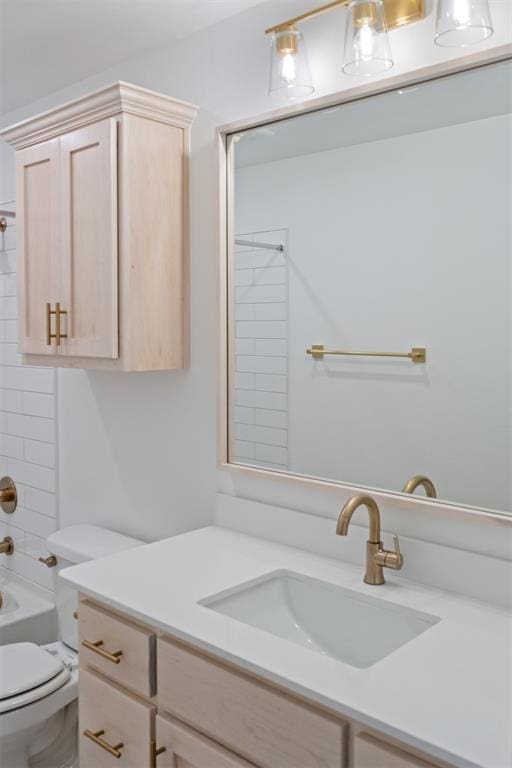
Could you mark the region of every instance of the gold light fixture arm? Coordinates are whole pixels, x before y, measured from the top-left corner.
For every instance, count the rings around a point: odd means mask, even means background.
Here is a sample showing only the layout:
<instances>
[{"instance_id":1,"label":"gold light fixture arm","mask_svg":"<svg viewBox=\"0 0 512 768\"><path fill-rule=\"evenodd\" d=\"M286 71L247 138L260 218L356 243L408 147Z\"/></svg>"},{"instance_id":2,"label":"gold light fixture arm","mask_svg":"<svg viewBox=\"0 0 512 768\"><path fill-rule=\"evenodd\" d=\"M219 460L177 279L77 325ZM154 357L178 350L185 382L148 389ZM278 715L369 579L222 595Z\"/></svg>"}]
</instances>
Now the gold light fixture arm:
<instances>
[{"instance_id":1,"label":"gold light fixture arm","mask_svg":"<svg viewBox=\"0 0 512 768\"><path fill-rule=\"evenodd\" d=\"M393 28L419 20L425 17L425 13L424 0L384 0L385 15L388 28ZM266 29L264 34L268 35L294 28L298 24L316 17L324 13L339 7L347 6L350 0L334 0L334 1L289 19Z\"/></svg>"},{"instance_id":2,"label":"gold light fixture arm","mask_svg":"<svg viewBox=\"0 0 512 768\"><path fill-rule=\"evenodd\" d=\"M406 358L415 363L426 363L426 348L414 347L407 353L395 352L356 351L344 350L333 350L325 349L323 345L313 345L305 351L315 359L323 359L324 355L345 356L385 357L396 358Z\"/></svg>"}]
</instances>

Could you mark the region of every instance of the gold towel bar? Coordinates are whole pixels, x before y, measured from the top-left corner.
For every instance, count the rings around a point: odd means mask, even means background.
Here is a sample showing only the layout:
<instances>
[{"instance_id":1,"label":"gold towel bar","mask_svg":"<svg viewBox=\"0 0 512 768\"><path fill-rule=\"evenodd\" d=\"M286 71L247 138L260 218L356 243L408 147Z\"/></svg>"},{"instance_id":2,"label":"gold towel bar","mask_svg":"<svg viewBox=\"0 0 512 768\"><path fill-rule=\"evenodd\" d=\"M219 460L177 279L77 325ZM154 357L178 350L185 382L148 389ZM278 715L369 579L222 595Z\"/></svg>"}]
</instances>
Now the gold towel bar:
<instances>
[{"instance_id":1,"label":"gold towel bar","mask_svg":"<svg viewBox=\"0 0 512 768\"><path fill-rule=\"evenodd\" d=\"M325 349L323 345L313 345L305 351L315 359L322 359L326 355L349 356L389 357L396 358L407 358L416 363L426 363L426 348L413 347L408 353L392 352L354 351L338 350L331 350Z\"/></svg>"}]
</instances>

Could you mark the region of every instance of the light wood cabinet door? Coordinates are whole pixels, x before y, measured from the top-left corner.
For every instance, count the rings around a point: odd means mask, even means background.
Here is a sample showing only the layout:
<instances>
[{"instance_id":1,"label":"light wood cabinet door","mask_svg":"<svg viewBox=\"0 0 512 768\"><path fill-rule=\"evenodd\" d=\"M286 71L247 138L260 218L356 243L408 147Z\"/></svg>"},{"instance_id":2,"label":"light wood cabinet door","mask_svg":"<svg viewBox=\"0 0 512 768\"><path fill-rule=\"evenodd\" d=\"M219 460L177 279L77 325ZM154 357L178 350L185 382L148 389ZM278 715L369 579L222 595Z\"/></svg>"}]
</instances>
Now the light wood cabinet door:
<instances>
[{"instance_id":1,"label":"light wood cabinet door","mask_svg":"<svg viewBox=\"0 0 512 768\"><path fill-rule=\"evenodd\" d=\"M115 119L108 119L63 135L60 140L61 245L62 253L62 307L67 313L62 322L67 334L60 349L64 355L81 357L118 358L118 307L117 126Z\"/></svg>"},{"instance_id":2,"label":"light wood cabinet door","mask_svg":"<svg viewBox=\"0 0 512 768\"><path fill-rule=\"evenodd\" d=\"M155 768L254 768L254 764L248 762L184 725L168 717L157 715L156 720L156 745Z\"/></svg>"},{"instance_id":3,"label":"light wood cabinet door","mask_svg":"<svg viewBox=\"0 0 512 768\"><path fill-rule=\"evenodd\" d=\"M417 757L410 754L363 733L356 736L354 747L354 768L441 768L440 766Z\"/></svg>"},{"instance_id":4,"label":"light wood cabinet door","mask_svg":"<svg viewBox=\"0 0 512 768\"><path fill-rule=\"evenodd\" d=\"M17 152L16 157L17 183L17 217L18 261L17 268L18 290L19 352L48 355L56 353L55 339L48 342L48 324L52 318L47 315L47 303L59 302L60 286L59 176L59 139L55 138Z\"/></svg>"},{"instance_id":5,"label":"light wood cabinet door","mask_svg":"<svg viewBox=\"0 0 512 768\"><path fill-rule=\"evenodd\" d=\"M156 636L152 631L120 617L101 607L86 600L80 603L79 614L80 667L89 666L104 674L116 682L142 696L149 698L155 694L156 686Z\"/></svg>"},{"instance_id":6,"label":"light wood cabinet door","mask_svg":"<svg viewBox=\"0 0 512 768\"><path fill-rule=\"evenodd\" d=\"M185 722L261 768L345 768L346 740L347 732L345 724L289 697L285 694L235 671L169 639L157 638L158 706L181 721Z\"/></svg>"},{"instance_id":7,"label":"light wood cabinet door","mask_svg":"<svg viewBox=\"0 0 512 768\"><path fill-rule=\"evenodd\" d=\"M121 765L125 768L152 768L155 707L137 697L128 693L89 670L81 669L79 683L80 692L79 699L79 748L80 768L111 768L116 765Z\"/></svg>"}]
</instances>

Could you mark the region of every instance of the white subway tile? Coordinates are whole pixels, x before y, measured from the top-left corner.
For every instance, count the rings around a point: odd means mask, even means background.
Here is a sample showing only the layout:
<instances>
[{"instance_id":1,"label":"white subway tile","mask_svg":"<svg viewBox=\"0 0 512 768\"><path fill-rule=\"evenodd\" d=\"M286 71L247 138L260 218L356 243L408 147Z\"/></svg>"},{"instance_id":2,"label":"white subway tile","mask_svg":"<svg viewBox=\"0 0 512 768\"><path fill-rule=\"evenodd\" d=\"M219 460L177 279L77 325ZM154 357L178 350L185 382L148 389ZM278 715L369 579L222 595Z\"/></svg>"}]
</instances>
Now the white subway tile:
<instances>
[{"instance_id":1,"label":"white subway tile","mask_svg":"<svg viewBox=\"0 0 512 768\"><path fill-rule=\"evenodd\" d=\"M16 478L19 500L20 505L34 511L51 517L56 518L57 510L56 497L53 493L29 486L24 485L20 479Z\"/></svg>"},{"instance_id":2,"label":"white subway tile","mask_svg":"<svg viewBox=\"0 0 512 768\"><path fill-rule=\"evenodd\" d=\"M254 422L254 409L246 407L235 406L234 411L234 419L236 423L253 424Z\"/></svg>"},{"instance_id":3,"label":"white subway tile","mask_svg":"<svg viewBox=\"0 0 512 768\"><path fill-rule=\"evenodd\" d=\"M16 297L0 297L0 319L6 320L17 319L17 301Z\"/></svg>"},{"instance_id":4,"label":"white subway tile","mask_svg":"<svg viewBox=\"0 0 512 768\"><path fill-rule=\"evenodd\" d=\"M235 339L235 350L236 354L250 354L254 353L255 349L255 341L252 339Z\"/></svg>"},{"instance_id":5,"label":"white subway tile","mask_svg":"<svg viewBox=\"0 0 512 768\"><path fill-rule=\"evenodd\" d=\"M7 342L17 342L18 336L18 320L7 320L6 321L2 321L4 330L3 333L3 340Z\"/></svg>"},{"instance_id":6,"label":"white subway tile","mask_svg":"<svg viewBox=\"0 0 512 768\"><path fill-rule=\"evenodd\" d=\"M235 304L235 318L237 321L254 320L255 318L255 309L253 304Z\"/></svg>"},{"instance_id":7,"label":"white subway tile","mask_svg":"<svg viewBox=\"0 0 512 768\"><path fill-rule=\"evenodd\" d=\"M262 426L266 426L283 429L287 429L288 425L288 419L286 411L259 409L254 409L254 424Z\"/></svg>"},{"instance_id":8,"label":"white subway tile","mask_svg":"<svg viewBox=\"0 0 512 768\"><path fill-rule=\"evenodd\" d=\"M7 418L7 414L3 412L0 412L0 432L6 432Z\"/></svg>"},{"instance_id":9,"label":"white subway tile","mask_svg":"<svg viewBox=\"0 0 512 768\"><path fill-rule=\"evenodd\" d=\"M254 445L250 442L246 442L238 440L235 440L234 448L235 454L235 458L254 458Z\"/></svg>"},{"instance_id":10,"label":"white subway tile","mask_svg":"<svg viewBox=\"0 0 512 768\"><path fill-rule=\"evenodd\" d=\"M235 392L235 401L236 405L266 409L287 410L287 395L278 393L253 390L239 390Z\"/></svg>"},{"instance_id":11,"label":"white subway tile","mask_svg":"<svg viewBox=\"0 0 512 768\"><path fill-rule=\"evenodd\" d=\"M251 355L245 356L241 355L236 357L236 365L237 371L244 372L279 374L287 374L287 360L285 357L269 356L261 356Z\"/></svg>"},{"instance_id":12,"label":"white subway tile","mask_svg":"<svg viewBox=\"0 0 512 768\"><path fill-rule=\"evenodd\" d=\"M288 453L287 448L268 445L258 444L255 447L255 457L256 459L288 466Z\"/></svg>"},{"instance_id":13,"label":"white subway tile","mask_svg":"<svg viewBox=\"0 0 512 768\"><path fill-rule=\"evenodd\" d=\"M288 356L288 344L286 339L254 339L254 353L258 355L267 355Z\"/></svg>"},{"instance_id":14,"label":"white subway tile","mask_svg":"<svg viewBox=\"0 0 512 768\"><path fill-rule=\"evenodd\" d=\"M57 524L56 519L33 511L18 505L15 515L17 525L25 531L32 533L44 539L57 529Z\"/></svg>"},{"instance_id":15,"label":"white subway tile","mask_svg":"<svg viewBox=\"0 0 512 768\"><path fill-rule=\"evenodd\" d=\"M239 338L273 338L277 339L282 338L287 338L287 323L280 321L252 321L247 322L236 322L236 336Z\"/></svg>"},{"instance_id":16,"label":"white subway tile","mask_svg":"<svg viewBox=\"0 0 512 768\"><path fill-rule=\"evenodd\" d=\"M287 431L283 429L277 429L244 424L236 424L235 429L235 434L237 439L245 441L285 447L287 444Z\"/></svg>"},{"instance_id":17,"label":"white subway tile","mask_svg":"<svg viewBox=\"0 0 512 768\"><path fill-rule=\"evenodd\" d=\"M18 482L35 488L53 493L55 492L55 470L43 467L23 461L8 458L7 465L9 474Z\"/></svg>"},{"instance_id":18,"label":"white subway tile","mask_svg":"<svg viewBox=\"0 0 512 768\"><path fill-rule=\"evenodd\" d=\"M282 375L255 374L254 388L257 390L261 390L270 392L287 393L287 376Z\"/></svg>"},{"instance_id":19,"label":"white subway tile","mask_svg":"<svg viewBox=\"0 0 512 768\"><path fill-rule=\"evenodd\" d=\"M286 263L286 257L284 253L276 251L269 251L260 249L247 252L241 252L237 254L236 263L236 269L258 268L284 266Z\"/></svg>"},{"instance_id":20,"label":"white subway tile","mask_svg":"<svg viewBox=\"0 0 512 768\"><path fill-rule=\"evenodd\" d=\"M280 267L275 267L259 268L254 270L254 281L256 285L275 284L287 284L287 270L285 266Z\"/></svg>"},{"instance_id":21,"label":"white subway tile","mask_svg":"<svg viewBox=\"0 0 512 768\"><path fill-rule=\"evenodd\" d=\"M282 285L264 285L260 286L243 286L235 289L236 304L237 303L283 302L286 301L286 286ZM4 300L9 302L9 299Z\"/></svg>"},{"instance_id":22,"label":"white subway tile","mask_svg":"<svg viewBox=\"0 0 512 768\"><path fill-rule=\"evenodd\" d=\"M288 309L287 302L280 302L278 303L265 303L255 304L254 320L288 320Z\"/></svg>"},{"instance_id":23,"label":"white subway tile","mask_svg":"<svg viewBox=\"0 0 512 768\"><path fill-rule=\"evenodd\" d=\"M288 464L282 464L265 461L261 459L247 459L245 463L249 465L265 469L271 469L284 472L289 470Z\"/></svg>"},{"instance_id":24,"label":"white subway tile","mask_svg":"<svg viewBox=\"0 0 512 768\"><path fill-rule=\"evenodd\" d=\"M54 400L54 396L50 395L30 392L22 392L22 410L24 414L49 418L53 418L55 409Z\"/></svg>"},{"instance_id":25,"label":"white subway tile","mask_svg":"<svg viewBox=\"0 0 512 768\"><path fill-rule=\"evenodd\" d=\"M14 273L0 274L0 295L6 297L12 297L16 296L16 273L12 272Z\"/></svg>"},{"instance_id":26,"label":"white subway tile","mask_svg":"<svg viewBox=\"0 0 512 768\"><path fill-rule=\"evenodd\" d=\"M53 393L54 389L55 370L51 369L25 366L15 367L5 366L0 369L0 386L19 390L46 393Z\"/></svg>"},{"instance_id":27,"label":"white subway tile","mask_svg":"<svg viewBox=\"0 0 512 768\"><path fill-rule=\"evenodd\" d=\"M8 458L23 459L24 457L24 447L22 438L13 436L6 434L0 434L0 453Z\"/></svg>"},{"instance_id":28,"label":"white subway tile","mask_svg":"<svg viewBox=\"0 0 512 768\"><path fill-rule=\"evenodd\" d=\"M238 389L254 389L254 375L251 373L235 373L235 387L238 391Z\"/></svg>"},{"instance_id":29,"label":"white subway tile","mask_svg":"<svg viewBox=\"0 0 512 768\"><path fill-rule=\"evenodd\" d=\"M0 345L0 365L12 365L17 366L22 365L22 360L21 355L18 354L17 343L10 343L2 342Z\"/></svg>"},{"instance_id":30,"label":"white subway tile","mask_svg":"<svg viewBox=\"0 0 512 768\"><path fill-rule=\"evenodd\" d=\"M14 554L9 557L9 566L13 571L21 576L30 580L48 589L53 589L53 584L52 569L48 568L37 560L25 554L24 552L15 550ZM42 555L47 556L49 553L45 550Z\"/></svg>"},{"instance_id":31,"label":"white subway tile","mask_svg":"<svg viewBox=\"0 0 512 768\"><path fill-rule=\"evenodd\" d=\"M1 236L0 238L0 273L5 274L10 274L16 272L16 254L15 250L6 250L2 249Z\"/></svg>"},{"instance_id":32,"label":"white subway tile","mask_svg":"<svg viewBox=\"0 0 512 768\"><path fill-rule=\"evenodd\" d=\"M49 443L25 439L24 442L24 459L29 462L43 466L54 468L55 466L55 446Z\"/></svg>"},{"instance_id":33,"label":"white subway tile","mask_svg":"<svg viewBox=\"0 0 512 768\"><path fill-rule=\"evenodd\" d=\"M21 414L17 414L7 413L7 433L10 434L50 443L54 442L54 420Z\"/></svg>"},{"instance_id":34,"label":"white subway tile","mask_svg":"<svg viewBox=\"0 0 512 768\"><path fill-rule=\"evenodd\" d=\"M16 225L12 223L12 220L10 220L6 229L0 236L0 250L7 251L14 250L16 247Z\"/></svg>"},{"instance_id":35,"label":"white subway tile","mask_svg":"<svg viewBox=\"0 0 512 768\"><path fill-rule=\"evenodd\" d=\"M26 532L25 534L24 553L29 556L37 560L40 557L46 556L47 548L45 539L32 533Z\"/></svg>"},{"instance_id":36,"label":"white subway tile","mask_svg":"<svg viewBox=\"0 0 512 768\"><path fill-rule=\"evenodd\" d=\"M235 269L235 286L243 286L252 285L254 281L254 270L250 269Z\"/></svg>"},{"instance_id":37,"label":"white subway tile","mask_svg":"<svg viewBox=\"0 0 512 768\"><path fill-rule=\"evenodd\" d=\"M16 413L20 413L22 410L22 393L16 390L0 389L0 410Z\"/></svg>"}]
</instances>

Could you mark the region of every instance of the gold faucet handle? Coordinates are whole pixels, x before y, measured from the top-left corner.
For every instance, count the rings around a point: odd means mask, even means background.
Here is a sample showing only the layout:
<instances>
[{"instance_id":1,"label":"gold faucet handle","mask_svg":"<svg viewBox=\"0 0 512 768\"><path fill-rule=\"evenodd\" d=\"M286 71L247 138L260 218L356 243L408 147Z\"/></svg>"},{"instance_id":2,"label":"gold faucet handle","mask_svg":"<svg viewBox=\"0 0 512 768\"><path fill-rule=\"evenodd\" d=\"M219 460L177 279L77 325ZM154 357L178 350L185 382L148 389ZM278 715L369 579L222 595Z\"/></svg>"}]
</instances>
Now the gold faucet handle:
<instances>
[{"instance_id":1,"label":"gold faucet handle","mask_svg":"<svg viewBox=\"0 0 512 768\"><path fill-rule=\"evenodd\" d=\"M399 570L402 568L404 560L403 556L401 553L400 545L398 535L393 535L394 551L394 556L396 559L396 565L394 569Z\"/></svg>"},{"instance_id":2,"label":"gold faucet handle","mask_svg":"<svg viewBox=\"0 0 512 768\"><path fill-rule=\"evenodd\" d=\"M402 553L401 555L399 540L397 535L393 535L394 547L394 551L391 551L383 549L379 549L374 558L376 563L382 567L386 567L395 570L401 570L404 560Z\"/></svg>"}]
</instances>

